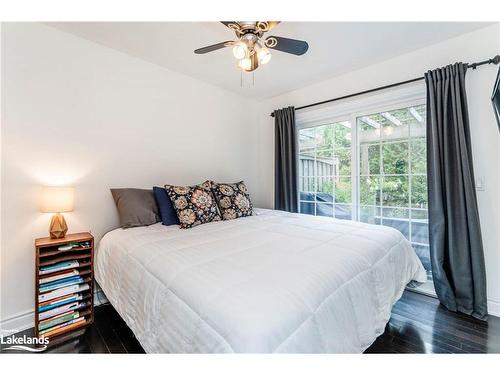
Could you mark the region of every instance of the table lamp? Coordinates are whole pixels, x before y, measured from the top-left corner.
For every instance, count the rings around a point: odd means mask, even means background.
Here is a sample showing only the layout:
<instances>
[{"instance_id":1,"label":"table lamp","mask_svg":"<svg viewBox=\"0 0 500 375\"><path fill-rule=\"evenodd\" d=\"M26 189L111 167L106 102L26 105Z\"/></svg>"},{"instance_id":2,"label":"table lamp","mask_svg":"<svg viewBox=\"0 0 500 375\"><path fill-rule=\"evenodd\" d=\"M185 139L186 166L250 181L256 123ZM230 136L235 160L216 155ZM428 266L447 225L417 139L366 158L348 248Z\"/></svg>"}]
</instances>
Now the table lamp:
<instances>
[{"instance_id":1,"label":"table lamp","mask_svg":"<svg viewBox=\"0 0 500 375\"><path fill-rule=\"evenodd\" d=\"M68 212L73 210L74 198L74 188L70 187L43 187L42 189L41 206L40 211L46 213L54 213L50 225L49 233L51 239L65 238L68 228L62 212Z\"/></svg>"}]
</instances>

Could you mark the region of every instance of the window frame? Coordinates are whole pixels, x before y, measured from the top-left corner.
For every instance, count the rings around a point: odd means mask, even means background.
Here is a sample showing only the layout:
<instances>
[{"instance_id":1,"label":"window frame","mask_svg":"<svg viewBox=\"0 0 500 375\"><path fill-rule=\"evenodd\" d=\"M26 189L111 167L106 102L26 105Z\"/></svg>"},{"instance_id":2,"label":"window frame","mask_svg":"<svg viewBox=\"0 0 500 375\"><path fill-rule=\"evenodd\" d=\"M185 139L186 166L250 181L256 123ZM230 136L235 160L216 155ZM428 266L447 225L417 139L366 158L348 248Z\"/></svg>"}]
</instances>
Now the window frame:
<instances>
[{"instance_id":1,"label":"window frame","mask_svg":"<svg viewBox=\"0 0 500 375\"><path fill-rule=\"evenodd\" d=\"M416 99L410 101L398 102L394 101L384 106L380 106L370 109L366 109L352 114L351 122L355 122L356 141L355 145L356 149L355 153L356 159L355 163L356 175L355 186L356 194L356 221L359 221L361 208L359 190L360 192L360 184L361 180L359 171L360 167L359 163L361 152L358 142L360 134L360 128L357 119L361 117L370 115L376 113L388 112L399 109L418 106L426 104L425 95L424 98ZM408 152L408 173L404 174L408 177L409 191L409 197L410 201L408 206L409 218L409 236L408 241L411 242L411 210L413 209L411 205L411 176L414 176L411 172L411 163L410 152ZM381 178L391 174L380 173ZM393 206L385 206L381 205L380 208L390 208ZM410 144L411 137L408 135L408 141ZM382 149L382 144L380 141L381 151ZM383 163L382 157L380 162ZM396 209L400 207L392 207Z\"/></svg>"},{"instance_id":2,"label":"window frame","mask_svg":"<svg viewBox=\"0 0 500 375\"><path fill-rule=\"evenodd\" d=\"M344 116L331 117L327 119L320 120L315 122L313 126L296 126L297 151L296 158L298 166L299 164L299 159L300 151L298 142L299 138L299 131L305 129L320 127L326 125L330 125L344 121L347 121L351 123L351 173L349 176L351 179L351 187L353 180L353 171L354 169L352 164L353 162L353 141L355 133L350 117ZM357 217L355 213L355 205L356 195L354 195L354 191L351 191L351 203L350 203L352 219L353 220L357 221ZM301 203L314 203L315 211L315 217L316 215L316 207L317 205L316 200L312 201L304 201L300 199L300 190L298 196L298 207L300 212ZM297 186L300 186L300 180L301 176L297 172ZM336 217L335 216L335 201L331 204L334 206L333 210L333 214L332 218ZM318 177L315 173L314 178L315 179ZM347 206L350 204L342 204Z\"/></svg>"},{"instance_id":3,"label":"window frame","mask_svg":"<svg viewBox=\"0 0 500 375\"><path fill-rule=\"evenodd\" d=\"M312 128L344 121L349 121L351 126L351 205L352 221L360 221L360 170L359 159L360 161L360 148L358 143L360 132L357 119L362 116L394 110L407 107L425 105L426 103L426 89L423 83L418 82L404 87L399 87L382 91L382 92L350 99L336 103L332 103L320 107L297 113L296 118L296 126L297 152L295 156L298 163L300 153L298 141L299 137L299 132L303 129ZM297 186L300 186L300 180L301 176L297 172ZM298 207L300 213L300 191L297 198ZM412 173L409 168L408 177ZM411 203L408 208L411 212ZM411 231L409 241L411 242ZM411 221L409 224L411 228Z\"/></svg>"}]
</instances>

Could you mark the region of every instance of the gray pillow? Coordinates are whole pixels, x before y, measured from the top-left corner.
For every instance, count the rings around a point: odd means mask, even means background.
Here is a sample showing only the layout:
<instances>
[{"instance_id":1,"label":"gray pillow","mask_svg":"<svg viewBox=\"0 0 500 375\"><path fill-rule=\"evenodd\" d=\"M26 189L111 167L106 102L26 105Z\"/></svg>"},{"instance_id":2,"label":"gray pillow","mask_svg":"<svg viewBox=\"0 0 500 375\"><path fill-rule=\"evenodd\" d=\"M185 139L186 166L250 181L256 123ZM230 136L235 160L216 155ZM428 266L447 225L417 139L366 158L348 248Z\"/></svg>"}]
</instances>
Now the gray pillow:
<instances>
[{"instance_id":1,"label":"gray pillow","mask_svg":"<svg viewBox=\"0 0 500 375\"><path fill-rule=\"evenodd\" d=\"M154 197L153 190L126 188L122 188L120 189L111 189L111 192L118 210L120 225L123 228L128 228L141 226L145 226L157 223L160 219L156 202Z\"/></svg>"}]
</instances>

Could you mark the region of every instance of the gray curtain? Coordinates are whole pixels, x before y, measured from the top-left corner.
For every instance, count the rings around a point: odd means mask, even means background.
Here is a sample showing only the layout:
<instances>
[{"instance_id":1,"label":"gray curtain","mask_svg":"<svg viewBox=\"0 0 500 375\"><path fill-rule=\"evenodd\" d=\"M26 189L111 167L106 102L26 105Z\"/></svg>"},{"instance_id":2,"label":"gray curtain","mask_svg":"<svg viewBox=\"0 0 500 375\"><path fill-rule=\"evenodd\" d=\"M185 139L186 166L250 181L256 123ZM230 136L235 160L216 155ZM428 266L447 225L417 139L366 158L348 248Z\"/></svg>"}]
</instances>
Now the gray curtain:
<instances>
[{"instance_id":1,"label":"gray curtain","mask_svg":"<svg viewBox=\"0 0 500 375\"><path fill-rule=\"evenodd\" d=\"M295 113L294 107L288 107L274 111L275 127L275 209L293 212L298 212L297 168Z\"/></svg>"},{"instance_id":2,"label":"gray curtain","mask_svg":"<svg viewBox=\"0 0 500 375\"><path fill-rule=\"evenodd\" d=\"M462 62L427 72L425 76L427 87L427 152L430 248L433 277L435 289L440 302L451 311L458 311L483 320L487 318L486 280L482 240L475 188L465 83L466 66Z\"/></svg>"}]
</instances>

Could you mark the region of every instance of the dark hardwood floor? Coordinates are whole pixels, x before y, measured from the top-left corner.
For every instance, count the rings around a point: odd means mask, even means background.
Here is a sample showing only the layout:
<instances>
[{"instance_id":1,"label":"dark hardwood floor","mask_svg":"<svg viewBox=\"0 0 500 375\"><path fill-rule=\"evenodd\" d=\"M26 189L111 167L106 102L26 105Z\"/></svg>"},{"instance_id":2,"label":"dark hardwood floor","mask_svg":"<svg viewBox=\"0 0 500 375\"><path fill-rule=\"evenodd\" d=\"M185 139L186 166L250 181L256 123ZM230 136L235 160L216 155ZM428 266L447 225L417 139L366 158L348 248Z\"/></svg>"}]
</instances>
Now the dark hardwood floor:
<instances>
[{"instance_id":1,"label":"dark hardwood floor","mask_svg":"<svg viewBox=\"0 0 500 375\"><path fill-rule=\"evenodd\" d=\"M110 304L95 307L95 316L94 323L88 327L71 333L53 338L44 353L92 353L97 354L106 353L145 353L143 349L132 332L116 311ZM14 336L33 336L34 332L33 328L17 333ZM6 350L2 344L1 353L26 353L26 352Z\"/></svg>"},{"instance_id":2,"label":"dark hardwood floor","mask_svg":"<svg viewBox=\"0 0 500 375\"><path fill-rule=\"evenodd\" d=\"M482 322L461 314L451 313L441 306L436 299L415 293L407 291L394 307L391 318L384 332L365 353L500 353L500 318L490 316L488 322ZM111 305L95 307L95 323L91 326L78 332L56 338L50 343L48 349L43 353L145 353L141 346L125 323ZM32 335L34 330L30 329L16 334L16 336ZM2 347L0 352L8 352Z\"/></svg>"},{"instance_id":3,"label":"dark hardwood floor","mask_svg":"<svg viewBox=\"0 0 500 375\"><path fill-rule=\"evenodd\" d=\"M440 305L437 299L412 292L406 291L403 296L393 307L391 318L383 334L364 353L500 353L500 318L491 315L486 323L465 315L451 312Z\"/></svg>"}]
</instances>

